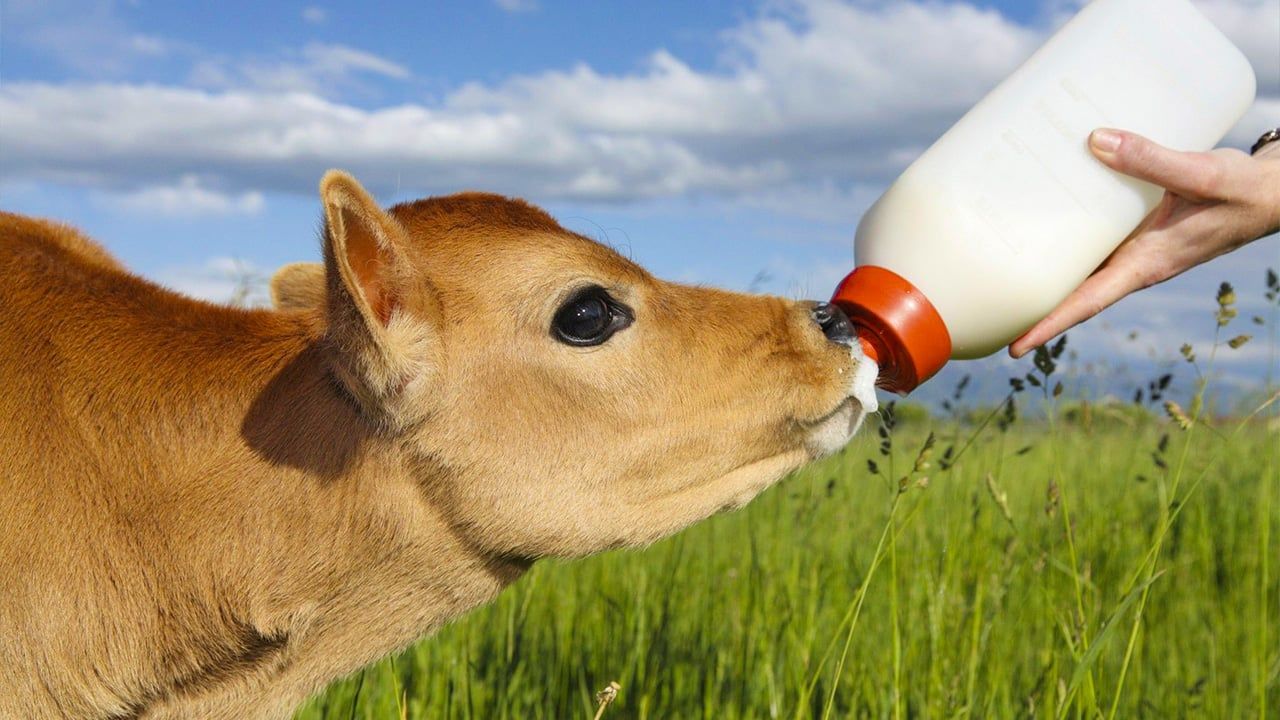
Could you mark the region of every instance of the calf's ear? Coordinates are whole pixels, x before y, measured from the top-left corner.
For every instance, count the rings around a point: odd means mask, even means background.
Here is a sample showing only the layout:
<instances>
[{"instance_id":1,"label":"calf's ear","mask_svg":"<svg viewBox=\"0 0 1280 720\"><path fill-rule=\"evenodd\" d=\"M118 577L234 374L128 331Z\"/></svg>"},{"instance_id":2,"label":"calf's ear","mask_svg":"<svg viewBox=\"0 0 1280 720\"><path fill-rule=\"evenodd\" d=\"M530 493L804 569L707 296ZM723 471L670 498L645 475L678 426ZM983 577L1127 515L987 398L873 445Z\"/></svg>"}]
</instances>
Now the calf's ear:
<instances>
[{"instance_id":1,"label":"calf's ear","mask_svg":"<svg viewBox=\"0 0 1280 720\"><path fill-rule=\"evenodd\" d=\"M397 220L382 209L356 180L342 171L327 171L319 187L325 218L325 288L328 323L327 336L334 350L337 376L369 410L379 415L395 404L395 395L406 388L422 368L427 325L396 313L403 307L410 271L406 258L406 233Z\"/></svg>"},{"instance_id":2,"label":"calf's ear","mask_svg":"<svg viewBox=\"0 0 1280 720\"><path fill-rule=\"evenodd\" d=\"M398 272L398 246L404 245L404 232L397 221L384 211L355 179L342 171L330 170L322 179L320 187L326 222L325 265L340 282L338 289L345 292L351 305L372 328L385 328L398 302L394 279Z\"/></svg>"},{"instance_id":3,"label":"calf's ear","mask_svg":"<svg viewBox=\"0 0 1280 720\"><path fill-rule=\"evenodd\" d=\"M322 263L299 262L284 265L273 274L270 281L270 292L274 308L280 310L311 310L320 309L325 306L325 267Z\"/></svg>"}]
</instances>

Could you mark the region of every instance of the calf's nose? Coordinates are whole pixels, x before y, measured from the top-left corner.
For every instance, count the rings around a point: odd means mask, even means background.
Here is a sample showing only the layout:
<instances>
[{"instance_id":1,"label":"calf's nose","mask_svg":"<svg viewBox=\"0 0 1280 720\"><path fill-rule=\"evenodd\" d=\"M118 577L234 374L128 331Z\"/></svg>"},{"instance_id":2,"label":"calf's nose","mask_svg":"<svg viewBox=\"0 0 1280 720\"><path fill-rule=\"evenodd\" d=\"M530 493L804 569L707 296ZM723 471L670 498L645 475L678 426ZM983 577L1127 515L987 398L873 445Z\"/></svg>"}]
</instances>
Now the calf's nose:
<instances>
[{"instance_id":1,"label":"calf's nose","mask_svg":"<svg viewBox=\"0 0 1280 720\"><path fill-rule=\"evenodd\" d=\"M853 326L846 314L840 307L830 303L816 303L810 311L812 319L816 322L829 340L838 344L851 345L854 340L854 331Z\"/></svg>"}]
</instances>

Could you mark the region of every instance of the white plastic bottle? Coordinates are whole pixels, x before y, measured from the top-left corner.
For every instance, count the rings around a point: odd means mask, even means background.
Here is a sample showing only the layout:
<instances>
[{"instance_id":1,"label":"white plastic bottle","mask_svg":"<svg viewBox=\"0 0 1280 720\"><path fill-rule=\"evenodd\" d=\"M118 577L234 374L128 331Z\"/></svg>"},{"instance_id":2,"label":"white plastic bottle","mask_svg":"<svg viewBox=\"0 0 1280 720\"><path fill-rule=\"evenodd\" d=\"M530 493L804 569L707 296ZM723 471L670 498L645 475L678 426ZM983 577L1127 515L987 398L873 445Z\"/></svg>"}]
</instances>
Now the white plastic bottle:
<instances>
[{"instance_id":1,"label":"white plastic bottle","mask_svg":"<svg viewBox=\"0 0 1280 720\"><path fill-rule=\"evenodd\" d=\"M932 375L950 358L977 358L1000 349L1045 316L1105 259L1161 198L1161 189L1110 171L1091 155L1086 142L1093 128L1110 127L1132 130L1178 150L1208 150L1218 142L1254 101L1255 73L1241 52L1187 0L1093 0L907 168L861 220L854 249L859 266L841 284L834 297L857 326L864 349L880 364L879 386L905 394Z\"/></svg>"}]
</instances>

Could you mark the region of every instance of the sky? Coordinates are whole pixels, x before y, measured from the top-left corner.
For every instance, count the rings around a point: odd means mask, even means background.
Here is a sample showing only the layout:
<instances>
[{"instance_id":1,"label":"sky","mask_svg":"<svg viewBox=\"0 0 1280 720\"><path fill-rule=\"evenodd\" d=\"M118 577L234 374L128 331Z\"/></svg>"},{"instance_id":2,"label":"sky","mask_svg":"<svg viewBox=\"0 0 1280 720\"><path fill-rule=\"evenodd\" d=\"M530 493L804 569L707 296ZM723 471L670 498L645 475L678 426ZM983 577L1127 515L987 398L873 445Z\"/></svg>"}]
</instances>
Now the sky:
<instances>
[{"instance_id":1,"label":"sky","mask_svg":"<svg viewBox=\"0 0 1280 720\"><path fill-rule=\"evenodd\" d=\"M855 263L851 241L861 214L905 167L1079 7L1078 0L1013 1L735 0L700 2L501 0L336 3L227 0L217 3L84 0L3 0L0 4L0 208L67 221L98 239L135 271L184 292L219 301L231 297L239 274L265 276L284 262L319 259L317 180L331 166L349 170L384 203L475 188L517 195L542 205L568 227L611 244L666 279L823 300ZM1172 366L1184 341L1207 357L1213 336L1214 291L1224 279L1237 286L1241 316L1229 331L1260 336L1238 350L1218 353L1218 380L1224 388L1253 392L1276 372L1275 316L1262 298L1265 267L1280 267L1280 243L1273 237L1128 299L1072 334L1077 381L1091 393L1119 393ZM1197 0L1196 4L1247 54L1258 76L1258 100L1222 144L1245 149L1263 129L1280 125L1280 0ZM965 373L978 393L995 394L1027 366L1001 357L951 364L919 397L937 400ZM1250 324L1255 313L1271 319L1270 327Z\"/></svg>"}]
</instances>

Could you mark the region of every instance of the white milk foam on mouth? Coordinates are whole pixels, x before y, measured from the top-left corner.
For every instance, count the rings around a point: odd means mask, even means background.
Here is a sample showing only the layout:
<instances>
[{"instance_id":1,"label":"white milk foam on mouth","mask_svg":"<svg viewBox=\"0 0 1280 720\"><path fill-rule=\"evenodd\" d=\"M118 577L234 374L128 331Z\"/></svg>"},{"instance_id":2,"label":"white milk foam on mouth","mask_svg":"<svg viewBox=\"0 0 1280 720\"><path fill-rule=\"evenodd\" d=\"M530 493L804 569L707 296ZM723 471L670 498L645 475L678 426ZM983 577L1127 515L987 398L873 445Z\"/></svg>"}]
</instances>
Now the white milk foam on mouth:
<instances>
[{"instance_id":1,"label":"white milk foam on mouth","mask_svg":"<svg viewBox=\"0 0 1280 720\"><path fill-rule=\"evenodd\" d=\"M879 371L877 363L865 354L860 344L856 342L851 345L851 354L854 361L854 367L850 387L850 394L861 406L858 417L851 425L851 434L857 430L865 416L878 410L878 401L876 393L876 382Z\"/></svg>"},{"instance_id":2,"label":"white milk foam on mouth","mask_svg":"<svg viewBox=\"0 0 1280 720\"><path fill-rule=\"evenodd\" d=\"M808 437L808 445L813 457L824 457L837 452L848 443L857 432L867 415L876 411L878 407L875 385L879 371L877 363L865 355L861 345L855 342L849 347L853 365L848 382L847 390L848 394L839 407L815 426Z\"/></svg>"}]
</instances>

